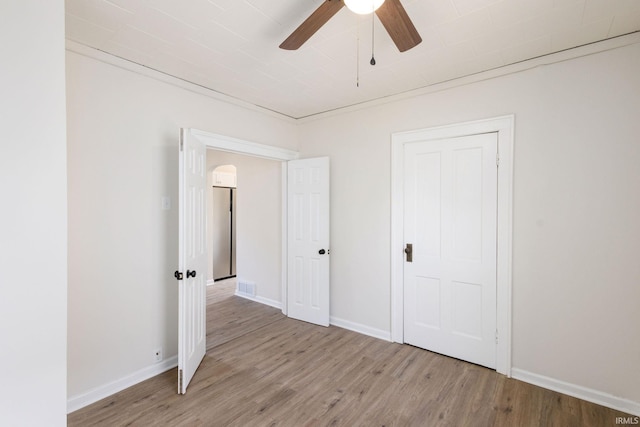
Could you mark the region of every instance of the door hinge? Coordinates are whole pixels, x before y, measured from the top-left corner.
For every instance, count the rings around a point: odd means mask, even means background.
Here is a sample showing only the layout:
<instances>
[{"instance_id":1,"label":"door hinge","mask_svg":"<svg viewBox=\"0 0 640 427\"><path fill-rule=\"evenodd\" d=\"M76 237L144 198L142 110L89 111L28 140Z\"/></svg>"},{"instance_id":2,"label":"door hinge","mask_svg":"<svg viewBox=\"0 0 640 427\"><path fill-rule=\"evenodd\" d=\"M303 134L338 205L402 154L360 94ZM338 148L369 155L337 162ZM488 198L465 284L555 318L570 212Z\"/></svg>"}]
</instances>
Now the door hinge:
<instances>
[{"instance_id":1,"label":"door hinge","mask_svg":"<svg viewBox=\"0 0 640 427\"><path fill-rule=\"evenodd\" d=\"M499 165L500 159L499 154L496 154L496 166L499 167Z\"/></svg>"},{"instance_id":2,"label":"door hinge","mask_svg":"<svg viewBox=\"0 0 640 427\"><path fill-rule=\"evenodd\" d=\"M498 335L498 331L496 329L495 336L495 343L498 344L499 339Z\"/></svg>"},{"instance_id":3,"label":"door hinge","mask_svg":"<svg viewBox=\"0 0 640 427\"><path fill-rule=\"evenodd\" d=\"M181 128L180 130L179 141L179 150L182 151L184 150L185 129Z\"/></svg>"},{"instance_id":4,"label":"door hinge","mask_svg":"<svg viewBox=\"0 0 640 427\"><path fill-rule=\"evenodd\" d=\"M183 280L183 273L176 270L174 273L174 277L178 280Z\"/></svg>"},{"instance_id":5,"label":"door hinge","mask_svg":"<svg viewBox=\"0 0 640 427\"><path fill-rule=\"evenodd\" d=\"M181 394L182 394L183 375L183 370L181 369L179 370L178 381L178 393Z\"/></svg>"}]
</instances>

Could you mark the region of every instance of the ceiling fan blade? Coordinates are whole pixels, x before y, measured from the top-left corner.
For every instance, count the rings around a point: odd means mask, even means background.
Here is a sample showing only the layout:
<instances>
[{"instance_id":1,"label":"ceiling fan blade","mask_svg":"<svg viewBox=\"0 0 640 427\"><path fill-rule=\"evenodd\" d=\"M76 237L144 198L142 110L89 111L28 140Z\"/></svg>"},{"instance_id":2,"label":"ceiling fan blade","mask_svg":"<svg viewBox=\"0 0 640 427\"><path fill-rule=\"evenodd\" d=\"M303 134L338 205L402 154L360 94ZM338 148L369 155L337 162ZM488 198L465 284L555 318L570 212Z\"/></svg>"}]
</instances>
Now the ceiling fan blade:
<instances>
[{"instance_id":1,"label":"ceiling fan blade","mask_svg":"<svg viewBox=\"0 0 640 427\"><path fill-rule=\"evenodd\" d=\"M326 0L279 46L281 49L290 50L295 50L300 47L332 17L344 6L343 0Z\"/></svg>"},{"instance_id":2,"label":"ceiling fan blade","mask_svg":"<svg viewBox=\"0 0 640 427\"><path fill-rule=\"evenodd\" d=\"M404 8L399 0L387 0L376 10L376 14L401 53L412 48L419 44L422 40L420 36Z\"/></svg>"}]
</instances>

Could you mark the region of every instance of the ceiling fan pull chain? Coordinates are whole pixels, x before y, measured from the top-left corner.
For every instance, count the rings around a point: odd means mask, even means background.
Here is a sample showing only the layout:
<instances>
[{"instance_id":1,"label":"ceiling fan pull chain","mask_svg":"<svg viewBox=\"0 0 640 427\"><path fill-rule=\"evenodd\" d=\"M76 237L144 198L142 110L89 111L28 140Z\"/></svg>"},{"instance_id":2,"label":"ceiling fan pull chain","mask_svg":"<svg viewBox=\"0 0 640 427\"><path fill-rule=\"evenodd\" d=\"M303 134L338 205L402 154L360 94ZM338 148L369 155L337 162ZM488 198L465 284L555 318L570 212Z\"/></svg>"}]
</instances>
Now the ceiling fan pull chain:
<instances>
[{"instance_id":1,"label":"ceiling fan pull chain","mask_svg":"<svg viewBox=\"0 0 640 427\"><path fill-rule=\"evenodd\" d=\"M375 21L374 16L375 18L375 13L371 13L372 19L371 24L372 22L372 56L370 62L370 63L372 66L376 65L376 61L374 55L374 37ZM372 5L373 7L373 3L372 1Z\"/></svg>"},{"instance_id":2,"label":"ceiling fan pull chain","mask_svg":"<svg viewBox=\"0 0 640 427\"><path fill-rule=\"evenodd\" d=\"M356 86L359 87L359 68L360 46L360 20L356 15L357 25L357 37L356 68Z\"/></svg>"}]
</instances>

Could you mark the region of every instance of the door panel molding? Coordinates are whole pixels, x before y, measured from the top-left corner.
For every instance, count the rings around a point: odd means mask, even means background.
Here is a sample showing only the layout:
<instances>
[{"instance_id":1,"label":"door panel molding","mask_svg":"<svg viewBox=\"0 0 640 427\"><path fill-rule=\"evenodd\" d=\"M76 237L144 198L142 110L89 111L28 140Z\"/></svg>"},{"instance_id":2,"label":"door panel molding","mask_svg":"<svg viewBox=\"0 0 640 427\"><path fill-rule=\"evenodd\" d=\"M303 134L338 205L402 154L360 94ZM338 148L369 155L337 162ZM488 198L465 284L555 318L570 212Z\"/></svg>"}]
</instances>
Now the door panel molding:
<instances>
[{"instance_id":1,"label":"door panel molding","mask_svg":"<svg viewBox=\"0 0 640 427\"><path fill-rule=\"evenodd\" d=\"M494 369L496 365L496 289L497 185L497 132L468 136L416 142L404 145L405 192L404 223L405 245L412 241L412 261L407 257L404 267L404 342Z\"/></svg>"},{"instance_id":2,"label":"door panel molding","mask_svg":"<svg viewBox=\"0 0 640 427\"><path fill-rule=\"evenodd\" d=\"M289 284L287 304L289 317L324 326L329 326L330 322L330 211L330 157L318 157L291 161L288 162L288 197L290 201L288 208L288 278Z\"/></svg>"},{"instance_id":3,"label":"door panel molding","mask_svg":"<svg viewBox=\"0 0 640 427\"><path fill-rule=\"evenodd\" d=\"M181 129L179 156L179 255L177 272L179 301L178 306L178 394L185 394L189 383L194 375L206 352L206 286L204 273L207 265L207 254L205 240L205 199L206 177L206 147L202 142L191 138Z\"/></svg>"},{"instance_id":4,"label":"door panel molding","mask_svg":"<svg viewBox=\"0 0 640 427\"><path fill-rule=\"evenodd\" d=\"M494 132L498 133L498 187L497 218L497 326L496 371L507 376L511 376L512 260L512 198L514 127L515 115L492 118L392 134L391 151L391 263L391 338L393 342L404 343L404 309L403 305L404 293L404 207L404 146L413 142L452 138Z\"/></svg>"}]
</instances>

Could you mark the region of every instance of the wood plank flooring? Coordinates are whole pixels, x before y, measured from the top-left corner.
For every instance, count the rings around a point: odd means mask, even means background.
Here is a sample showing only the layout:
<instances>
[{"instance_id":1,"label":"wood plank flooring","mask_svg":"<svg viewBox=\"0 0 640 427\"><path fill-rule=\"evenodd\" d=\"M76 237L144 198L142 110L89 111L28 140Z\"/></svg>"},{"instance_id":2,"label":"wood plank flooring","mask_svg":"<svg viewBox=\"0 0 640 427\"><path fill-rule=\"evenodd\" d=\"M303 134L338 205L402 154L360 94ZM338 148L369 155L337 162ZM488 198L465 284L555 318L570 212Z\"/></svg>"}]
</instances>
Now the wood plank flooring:
<instances>
[{"instance_id":1,"label":"wood plank flooring","mask_svg":"<svg viewBox=\"0 0 640 427\"><path fill-rule=\"evenodd\" d=\"M278 310L225 293L219 289L209 290L208 351L185 396L176 394L176 373L174 369L70 414L67 421L70 426L399 426L614 426L616 417L629 415L502 376L491 370L409 346L390 343L335 327L325 328L286 318Z\"/></svg>"},{"instance_id":2,"label":"wood plank flooring","mask_svg":"<svg viewBox=\"0 0 640 427\"><path fill-rule=\"evenodd\" d=\"M207 287L207 350L243 335L254 331L276 320L285 318L281 310L245 299L234 295L236 284L236 279L228 279Z\"/></svg>"}]
</instances>

